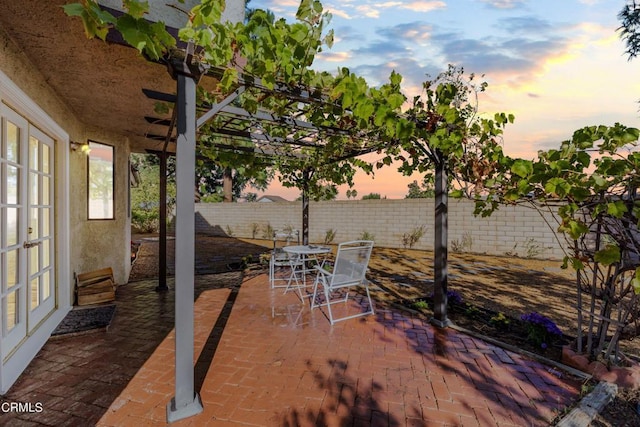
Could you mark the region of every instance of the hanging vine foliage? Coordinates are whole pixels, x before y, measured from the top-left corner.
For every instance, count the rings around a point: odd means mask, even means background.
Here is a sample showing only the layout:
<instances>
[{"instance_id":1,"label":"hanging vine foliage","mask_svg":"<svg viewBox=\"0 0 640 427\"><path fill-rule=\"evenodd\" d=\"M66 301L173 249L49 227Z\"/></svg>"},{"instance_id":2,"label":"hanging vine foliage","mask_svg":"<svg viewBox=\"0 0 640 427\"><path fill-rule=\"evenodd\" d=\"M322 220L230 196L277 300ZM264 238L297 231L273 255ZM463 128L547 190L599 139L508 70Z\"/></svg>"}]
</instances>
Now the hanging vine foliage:
<instances>
[{"instance_id":1,"label":"hanging vine foliage","mask_svg":"<svg viewBox=\"0 0 640 427\"><path fill-rule=\"evenodd\" d=\"M181 40L194 42L198 47L198 61L210 67L220 67L224 69L215 92L208 96L211 101L222 99L237 87L240 76L256 76L263 85L259 88L250 88L238 97L239 106L252 114L261 109L282 116L302 117L320 129L332 129L332 134L317 133L323 149L317 149L317 143L304 148L282 144L273 160L285 186L300 186L300 170L311 170L310 192L332 185L352 184L356 169L373 174L376 167L389 166L393 157L419 140L450 152L444 145L459 144L463 133L470 128L459 127L456 133L443 130L425 138L430 129L418 126L416 120L433 112L427 109L436 107L434 102L415 101L411 112L407 115L401 110L408 100L401 91L402 76L395 72L391 73L387 83L376 87L370 86L365 79L353 73L347 68L340 68L335 75L325 72L316 72L311 67L317 54L333 45L333 32L327 29L331 17L317 0L303 0L296 14L297 22L289 23L283 19L274 21L268 13L257 9L245 23L219 22L225 5L222 0L206 0L191 9L187 25L179 31ZM105 39L109 30L118 31L126 41L152 60L158 60L170 54L176 44L162 24L148 24L143 18L149 7L148 3L129 0L124 2L125 14L117 18L102 10L94 0L88 0L64 6L67 14L82 18L87 36ZM438 89L438 108L450 110L445 120L455 121L456 107L446 105L455 98L455 89L449 85ZM284 139L290 135L291 129L279 123L262 125L266 134ZM378 164L370 164L352 155L360 151L390 153ZM291 102L289 94L302 91L309 93L317 101L303 104ZM237 158L246 165L250 156L246 148ZM276 85L284 85L289 89L285 93L274 90ZM416 165L415 169L426 170L428 165ZM406 174L411 168L407 164L402 168ZM496 129L493 124L485 129ZM207 134L206 126L201 132ZM475 126L474 132L482 129ZM459 163L452 159L451 164Z\"/></svg>"}]
</instances>

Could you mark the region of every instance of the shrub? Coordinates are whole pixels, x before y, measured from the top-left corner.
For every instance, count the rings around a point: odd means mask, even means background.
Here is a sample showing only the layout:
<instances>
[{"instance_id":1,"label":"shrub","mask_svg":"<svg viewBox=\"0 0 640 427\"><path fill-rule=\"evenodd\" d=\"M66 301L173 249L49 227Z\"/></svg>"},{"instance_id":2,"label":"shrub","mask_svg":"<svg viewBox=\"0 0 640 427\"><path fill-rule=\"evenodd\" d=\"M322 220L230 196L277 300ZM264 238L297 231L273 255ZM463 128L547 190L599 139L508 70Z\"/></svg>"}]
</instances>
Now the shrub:
<instances>
[{"instance_id":1,"label":"shrub","mask_svg":"<svg viewBox=\"0 0 640 427\"><path fill-rule=\"evenodd\" d=\"M453 252L456 253L468 252L472 250L473 240L470 233L465 233L459 242L457 239L451 241L451 247Z\"/></svg>"},{"instance_id":2,"label":"shrub","mask_svg":"<svg viewBox=\"0 0 640 427\"><path fill-rule=\"evenodd\" d=\"M260 228L260 224L254 222L250 224L252 239L256 239L257 234Z\"/></svg>"},{"instance_id":3,"label":"shrub","mask_svg":"<svg viewBox=\"0 0 640 427\"><path fill-rule=\"evenodd\" d=\"M490 318L490 323L496 327L498 329L503 330L507 330L509 327L510 323L510 319L507 317L501 312Z\"/></svg>"},{"instance_id":4,"label":"shrub","mask_svg":"<svg viewBox=\"0 0 640 427\"><path fill-rule=\"evenodd\" d=\"M419 310L424 310L428 309L428 304L426 301L422 300L418 300L413 303L413 307Z\"/></svg>"},{"instance_id":5,"label":"shrub","mask_svg":"<svg viewBox=\"0 0 640 427\"><path fill-rule=\"evenodd\" d=\"M527 339L533 343L533 344L542 348L547 348L550 343L554 340L561 337L562 333L555 323L546 317L536 312L531 312L521 316L521 319L526 325L528 333Z\"/></svg>"},{"instance_id":6,"label":"shrub","mask_svg":"<svg viewBox=\"0 0 640 427\"><path fill-rule=\"evenodd\" d=\"M416 227L409 233L404 233L402 237L403 248L411 248L421 239L424 234L424 226L420 226Z\"/></svg>"},{"instance_id":7,"label":"shrub","mask_svg":"<svg viewBox=\"0 0 640 427\"><path fill-rule=\"evenodd\" d=\"M159 214L158 210L132 209L132 216L131 220L133 228L142 233L150 233L157 232L159 227Z\"/></svg>"},{"instance_id":8,"label":"shrub","mask_svg":"<svg viewBox=\"0 0 640 427\"><path fill-rule=\"evenodd\" d=\"M524 242L525 254L525 258L529 259L534 258L543 253L545 249L533 238L529 238Z\"/></svg>"},{"instance_id":9,"label":"shrub","mask_svg":"<svg viewBox=\"0 0 640 427\"><path fill-rule=\"evenodd\" d=\"M264 225L263 232L263 236L261 236L265 239L272 239L274 234L274 229L269 222L268 224Z\"/></svg>"},{"instance_id":10,"label":"shrub","mask_svg":"<svg viewBox=\"0 0 640 427\"><path fill-rule=\"evenodd\" d=\"M447 299L448 305L455 304L462 304L463 300L462 296L457 292L453 290L448 290L447 293ZM433 291L430 295L430 298L433 299L434 295Z\"/></svg>"},{"instance_id":11,"label":"shrub","mask_svg":"<svg viewBox=\"0 0 640 427\"><path fill-rule=\"evenodd\" d=\"M367 231L363 231L359 239L362 240L368 240L372 241L375 240L375 236L371 233Z\"/></svg>"},{"instance_id":12,"label":"shrub","mask_svg":"<svg viewBox=\"0 0 640 427\"><path fill-rule=\"evenodd\" d=\"M324 244L331 244L335 238L336 234L336 230L332 229L329 229L325 231Z\"/></svg>"}]
</instances>

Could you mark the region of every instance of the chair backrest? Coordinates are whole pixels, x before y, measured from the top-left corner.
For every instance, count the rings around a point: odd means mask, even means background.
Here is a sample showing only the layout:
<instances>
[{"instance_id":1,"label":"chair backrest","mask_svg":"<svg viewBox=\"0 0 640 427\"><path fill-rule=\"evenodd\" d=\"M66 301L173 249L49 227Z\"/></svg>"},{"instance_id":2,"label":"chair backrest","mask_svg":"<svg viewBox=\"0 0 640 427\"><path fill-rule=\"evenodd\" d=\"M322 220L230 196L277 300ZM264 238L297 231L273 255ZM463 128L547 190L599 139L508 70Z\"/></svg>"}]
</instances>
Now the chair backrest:
<instances>
[{"instance_id":1,"label":"chair backrest","mask_svg":"<svg viewBox=\"0 0 640 427\"><path fill-rule=\"evenodd\" d=\"M280 250L284 246L289 245L294 242L299 245L300 243L300 235L299 230L289 229L285 230L273 230L273 248L274 252Z\"/></svg>"},{"instance_id":2,"label":"chair backrest","mask_svg":"<svg viewBox=\"0 0 640 427\"><path fill-rule=\"evenodd\" d=\"M335 260L332 279L329 286L339 286L348 283L353 283L362 282L365 278L366 273L374 242L365 240L359 240L355 241L345 242L339 245Z\"/></svg>"}]
</instances>

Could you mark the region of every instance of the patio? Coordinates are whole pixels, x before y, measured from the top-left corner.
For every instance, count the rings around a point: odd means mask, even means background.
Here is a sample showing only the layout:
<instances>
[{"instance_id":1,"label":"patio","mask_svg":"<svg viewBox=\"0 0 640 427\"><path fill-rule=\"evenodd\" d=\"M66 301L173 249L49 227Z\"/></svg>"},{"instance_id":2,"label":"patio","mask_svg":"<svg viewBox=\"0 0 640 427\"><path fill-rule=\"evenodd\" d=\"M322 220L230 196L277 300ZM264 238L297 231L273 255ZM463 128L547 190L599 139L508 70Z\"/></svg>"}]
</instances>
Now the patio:
<instances>
[{"instance_id":1,"label":"patio","mask_svg":"<svg viewBox=\"0 0 640 427\"><path fill-rule=\"evenodd\" d=\"M548 425L557 413L577 400L582 380L453 330L440 330L407 314L378 307L376 315L331 326L322 312L302 305L295 293L282 294L282 289L270 290L267 273L259 270L244 275L238 272L196 276L195 333L195 381L204 405L204 412L174 425L212 426L253 425L261 426L350 425L492 426ZM118 288L117 313L109 330L51 339L4 399L10 401L43 403L42 413L0 414L0 424L23 425L88 425L117 426L166 424L166 405L174 393L173 283L169 280L170 292L155 293L156 280L143 280Z\"/></svg>"}]
</instances>

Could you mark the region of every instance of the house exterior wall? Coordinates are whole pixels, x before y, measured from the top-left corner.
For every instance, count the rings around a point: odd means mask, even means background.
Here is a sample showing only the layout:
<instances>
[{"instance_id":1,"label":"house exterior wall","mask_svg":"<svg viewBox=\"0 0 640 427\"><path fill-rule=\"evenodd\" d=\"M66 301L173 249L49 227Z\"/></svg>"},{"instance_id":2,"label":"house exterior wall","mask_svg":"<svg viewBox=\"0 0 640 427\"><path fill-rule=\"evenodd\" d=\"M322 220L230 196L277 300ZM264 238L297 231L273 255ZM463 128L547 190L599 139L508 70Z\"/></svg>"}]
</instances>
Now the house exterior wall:
<instances>
[{"instance_id":1,"label":"house exterior wall","mask_svg":"<svg viewBox=\"0 0 640 427\"><path fill-rule=\"evenodd\" d=\"M116 209L115 220L88 221L87 212L87 156L80 151L72 151L68 147L69 155L68 173L69 177L69 230L58 230L59 234L68 232L70 236L70 268L71 275L84 272L106 267L113 267L116 282L120 284L126 283L130 269L130 219L128 213L128 162L129 150L126 138L111 134L107 131L96 129L79 122L64 103L64 98L50 89L39 72L31 65L29 61L9 39L6 34L0 31L0 70L61 127L68 133L70 141L85 142L89 139L115 146L116 164L115 203ZM59 142L69 145L69 141ZM73 283L67 283L66 286L73 286Z\"/></svg>"},{"instance_id":2,"label":"house exterior wall","mask_svg":"<svg viewBox=\"0 0 640 427\"><path fill-rule=\"evenodd\" d=\"M373 236L377 246L403 248L403 234L409 234L418 227L424 226L424 235L413 248L428 250L433 250L434 208L434 199L410 199L396 200L383 199L375 200L311 202L309 210L310 242L322 243L328 230L335 230L334 243L360 238L365 232ZM536 258L560 259L565 256L555 233L546 223L554 224L550 214L541 215L537 210L521 206L504 206L488 218L474 217L474 203L468 200L450 199L448 213L449 250L460 248L462 252L484 253L494 255L516 254L525 257L537 251ZM226 232L231 231L235 237L252 238L253 224L258 224L260 228L255 237L262 238L267 224L274 229L281 229L290 226L296 229L301 229L302 215L300 202L284 202L280 203L217 203L196 205L196 228L199 233Z\"/></svg>"},{"instance_id":3,"label":"house exterior wall","mask_svg":"<svg viewBox=\"0 0 640 427\"><path fill-rule=\"evenodd\" d=\"M129 203L129 156L132 143L127 136L80 121L69 106L64 90L54 91L42 74L5 29L0 28L0 101L3 105L0 114L6 114L20 122L19 135L30 135L34 127L45 134L46 147L50 147L49 136L54 142L54 203L46 203L55 206L54 258L55 268L47 271L55 271L55 305L51 297L44 297L42 305L47 309L42 317L29 324L29 313L33 313L29 297L23 297L32 284L28 282L30 273L26 267L40 242L28 242L32 237L26 237L24 243L33 244L32 248L13 243L1 249L18 254L12 257L18 261L14 270L21 279L3 290L2 300L11 300L11 309L0 313L0 347L5 349L0 365L0 394L4 394L24 370L71 308L74 301L74 275L106 267L113 268L115 281L119 284L126 283L131 267L131 227ZM88 220L88 157L80 150L72 150L71 142L84 143L90 140L113 146L115 154L114 220ZM5 161L3 167L16 169L23 183L20 191L20 202L8 202L9 208L21 213L18 221L2 218L3 222L17 224L21 240L30 234L24 220L27 206L33 205L38 210L37 203L24 201L29 199L24 184L32 172L26 166L40 162L24 157ZM223 18L240 22L244 15L244 0L229 1ZM162 20L168 8L165 1L151 0L155 19ZM1 347L8 342L3 330L20 338L10 342L12 346ZM26 140L20 138L19 149L21 153L29 153ZM178 8L190 8L197 0L187 0L187 4L175 2ZM18 180L5 177L0 178L12 183ZM56 39L52 38L46 43L56 44ZM40 201L44 190L38 189ZM118 108L111 104L103 108ZM82 73L82 68L72 71ZM183 26L170 21L176 27ZM38 148L41 154L46 149Z\"/></svg>"},{"instance_id":4,"label":"house exterior wall","mask_svg":"<svg viewBox=\"0 0 640 427\"><path fill-rule=\"evenodd\" d=\"M54 93L43 77L5 32L0 29L0 102L5 104L55 141L54 187L55 213L55 290L57 298L54 310L36 329L32 330L12 356L2 361L0 368L0 393L6 392L71 308L74 302L74 274L112 266L117 284L126 284L131 267L130 256L130 223L128 203L129 174L128 169L129 146L126 138L79 122L65 103L63 94ZM71 151L70 141L85 143L89 139L115 146L115 220L88 221L87 212L87 177L88 157L80 151Z\"/></svg>"}]
</instances>

